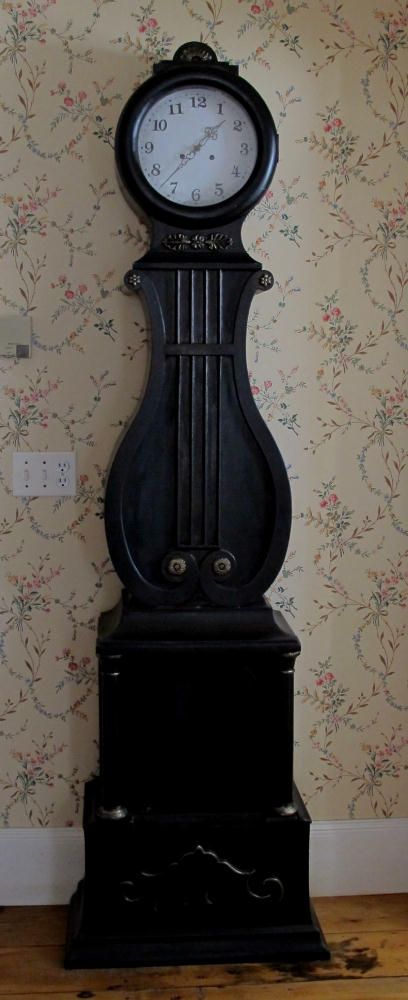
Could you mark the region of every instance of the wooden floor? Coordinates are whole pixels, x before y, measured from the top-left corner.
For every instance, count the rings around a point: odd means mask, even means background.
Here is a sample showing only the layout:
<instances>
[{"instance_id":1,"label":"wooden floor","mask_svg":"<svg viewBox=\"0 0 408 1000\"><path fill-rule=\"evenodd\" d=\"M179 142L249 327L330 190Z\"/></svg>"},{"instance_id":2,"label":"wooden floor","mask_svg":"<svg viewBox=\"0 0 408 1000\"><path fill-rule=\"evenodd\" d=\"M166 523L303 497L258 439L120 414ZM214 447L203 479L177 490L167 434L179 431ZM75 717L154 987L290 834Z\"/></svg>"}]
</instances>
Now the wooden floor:
<instances>
[{"instance_id":1,"label":"wooden floor","mask_svg":"<svg viewBox=\"0 0 408 1000\"><path fill-rule=\"evenodd\" d=\"M276 1000L288 997L306 1000L378 1000L408 1000L408 895L324 898L314 902L332 954L330 963L297 965L240 965L107 970L65 971L62 965L66 917L65 907L7 908L0 909L0 999L22 997L26 1000L84 1000L89 997L98 1000Z\"/></svg>"}]
</instances>

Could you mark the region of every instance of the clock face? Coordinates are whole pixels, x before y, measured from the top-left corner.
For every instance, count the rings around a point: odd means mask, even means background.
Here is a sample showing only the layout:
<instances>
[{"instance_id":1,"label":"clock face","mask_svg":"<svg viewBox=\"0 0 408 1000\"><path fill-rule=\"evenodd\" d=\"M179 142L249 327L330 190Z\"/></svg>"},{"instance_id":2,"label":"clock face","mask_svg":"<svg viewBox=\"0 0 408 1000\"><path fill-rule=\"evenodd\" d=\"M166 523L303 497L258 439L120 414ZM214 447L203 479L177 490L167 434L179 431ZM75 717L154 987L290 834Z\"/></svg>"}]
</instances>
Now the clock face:
<instances>
[{"instance_id":1,"label":"clock face","mask_svg":"<svg viewBox=\"0 0 408 1000\"><path fill-rule=\"evenodd\" d=\"M217 205L237 194L249 180L254 170L258 154L258 139L254 124L244 105L227 91L216 86L200 85L187 85L174 87L150 105L142 117L133 137L133 153L148 184L161 196L178 205L199 208Z\"/></svg>"}]
</instances>

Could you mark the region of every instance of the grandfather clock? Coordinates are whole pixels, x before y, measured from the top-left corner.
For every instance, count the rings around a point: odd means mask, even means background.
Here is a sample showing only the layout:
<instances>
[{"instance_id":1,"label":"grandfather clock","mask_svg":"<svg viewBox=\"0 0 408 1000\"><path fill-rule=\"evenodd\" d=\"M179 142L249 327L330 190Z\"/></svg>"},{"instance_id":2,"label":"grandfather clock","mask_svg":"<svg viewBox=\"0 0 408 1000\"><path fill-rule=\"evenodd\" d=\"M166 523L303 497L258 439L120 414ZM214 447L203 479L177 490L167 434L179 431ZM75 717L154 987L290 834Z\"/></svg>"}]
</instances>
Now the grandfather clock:
<instances>
[{"instance_id":1,"label":"grandfather clock","mask_svg":"<svg viewBox=\"0 0 408 1000\"><path fill-rule=\"evenodd\" d=\"M105 523L111 559L125 587L119 604L100 618L97 644L100 688L100 777L86 785L84 816L86 874L71 902L66 955L67 967L319 959L329 955L310 902L308 876L310 818L293 782L293 670L300 643L280 613L274 611L263 595L283 565L291 523L290 489L283 460L252 399L245 362L245 337L248 312L253 295L272 288L273 277L245 252L240 236L243 220L268 188L278 159L278 138L271 115L259 94L205 44L192 42L180 47L171 61L162 61L124 107L116 132L116 163L124 193L151 221L151 248L125 276L127 287L143 296L152 323L150 376L141 408L118 447L107 483Z\"/></svg>"}]
</instances>

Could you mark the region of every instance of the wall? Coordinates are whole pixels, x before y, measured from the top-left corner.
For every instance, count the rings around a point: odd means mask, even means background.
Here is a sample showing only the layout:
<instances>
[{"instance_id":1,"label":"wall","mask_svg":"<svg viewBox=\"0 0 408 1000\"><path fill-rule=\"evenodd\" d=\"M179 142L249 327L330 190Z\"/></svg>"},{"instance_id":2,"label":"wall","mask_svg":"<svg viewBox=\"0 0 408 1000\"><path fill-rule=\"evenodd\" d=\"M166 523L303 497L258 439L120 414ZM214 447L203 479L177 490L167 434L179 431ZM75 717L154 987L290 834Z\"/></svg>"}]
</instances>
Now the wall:
<instances>
[{"instance_id":1,"label":"wall","mask_svg":"<svg viewBox=\"0 0 408 1000\"><path fill-rule=\"evenodd\" d=\"M94 650L96 617L115 602L121 588L108 560L102 517L104 477L116 440L140 398L146 371L148 331L139 302L121 292L122 275L146 247L146 231L119 194L113 166L113 134L122 104L159 58L170 56L181 42L202 37L224 58L240 62L241 71L269 103L280 133L281 160L272 188L244 226L247 250L275 273L275 289L255 301L248 335L248 363L254 396L288 463L294 499L293 530L288 559L271 595L301 637L303 649L297 668L296 775L314 818L331 819L407 816L406 655L407 546L406 487L406 348L404 321L407 149L403 146L406 93L403 76L407 44L406 7L391 0L379 11L370 0L331 2L287 0L152 0L143 4L122 0L1 2L1 314L31 314L35 340L31 360L1 360L1 548L2 590L0 815L3 826L79 825L83 783L97 768L97 694ZM18 500L11 495L11 455L14 450L76 450L79 489L75 498Z\"/></svg>"}]
</instances>

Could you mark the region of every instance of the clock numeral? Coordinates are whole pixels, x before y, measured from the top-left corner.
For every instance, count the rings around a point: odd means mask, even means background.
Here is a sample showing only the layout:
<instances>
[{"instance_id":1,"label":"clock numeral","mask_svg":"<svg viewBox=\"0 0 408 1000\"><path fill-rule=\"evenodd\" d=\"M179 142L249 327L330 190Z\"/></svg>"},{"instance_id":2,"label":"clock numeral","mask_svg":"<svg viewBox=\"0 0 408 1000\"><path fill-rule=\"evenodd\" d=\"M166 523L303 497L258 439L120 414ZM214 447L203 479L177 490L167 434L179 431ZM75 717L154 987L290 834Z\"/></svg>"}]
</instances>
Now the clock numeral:
<instances>
[{"instance_id":1,"label":"clock numeral","mask_svg":"<svg viewBox=\"0 0 408 1000\"><path fill-rule=\"evenodd\" d=\"M215 195L220 197L223 196L224 192L224 189L222 184L220 183L216 183L215 186Z\"/></svg>"},{"instance_id":2,"label":"clock numeral","mask_svg":"<svg viewBox=\"0 0 408 1000\"><path fill-rule=\"evenodd\" d=\"M154 144L150 141L149 141L144 144L144 150L146 153L150 153L152 152L154 148Z\"/></svg>"},{"instance_id":3,"label":"clock numeral","mask_svg":"<svg viewBox=\"0 0 408 1000\"><path fill-rule=\"evenodd\" d=\"M217 113L220 115L224 114L223 113L223 104L224 103L220 102L217 107Z\"/></svg>"},{"instance_id":4,"label":"clock numeral","mask_svg":"<svg viewBox=\"0 0 408 1000\"><path fill-rule=\"evenodd\" d=\"M160 171L161 169L160 164L156 163L152 166L151 174L154 176L156 176L160 175Z\"/></svg>"},{"instance_id":5,"label":"clock numeral","mask_svg":"<svg viewBox=\"0 0 408 1000\"><path fill-rule=\"evenodd\" d=\"M172 104L171 102L170 107L170 114L173 115L179 115L183 114L182 107L181 103Z\"/></svg>"},{"instance_id":6,"label":"clock numeral","mask_svg":"<svg viewBox=\"0 0 408 1000\"><path fill-rule=\"evenodd\" d=\"M178 182L170 182L170 186L172 190L172 194L174 195L176 191L178 184Z\"/></svg>"},{"instance_id":7,"label":"clock numeral","mask_svg":"<svg viewBox=\"0 0 408 1000\"><path fill-rule=\"evenodd\" d=\"M193 96L191 99L191 103L193 108L205 108L207 107L207 103L206 98L205 96L196 96L198 97Z\"/></svg>"},{"instance_id":8,"label":"clock numeral","mask_svg":"<svg viewBox=\"0 0 408 1000\"><path fill-rule=\"evenodd\" d=\"M240 120L234 120L233 126L233 130L240 132L242 131L242 121Z\"/></svg>"},{"instance_id":9,"label":"clock numeral","mask_svg":"<svg viewBox=\"0 0 408 1000\"><path fill-rule=\"evenodd\" d=\"M232 175L236 177L240 177L240 174L239 169L237 165L234 165L234 166L231 173L232 173Z\"/></svg>"},{"instance_id":10,"label":"clock numeral","mask_svg":"<svg viewBox=\"0 0 408 1000\"><path fill-rule=\"evenodd\" d=\"M199 188L196 188L192 190L191 197L194 202L198 202L199 201L201 196Z\"/></svg>"},{"instance_id":11,"label":"clock numeral","mask_svg":"<svg viewBox=\"0 0 408 1000\"><path fill-rule=\"evenodd\" d=\"M241 143L240 151L242 155L247 155L249 151L249 147L248 143L244 142Z\"/></svg>"},{"instance_id":12,"label":"clock numeral","mask_svg":"<svg viewBox=\"0 0 408 1000\"><path fill-rule=\"evenodd\" d=\"M161 120L156 119L155 121L154 119L153 130L156 131L163 131L167 129L167 120L165 119L159 119Z\"/></svg>"}]
</instances>

